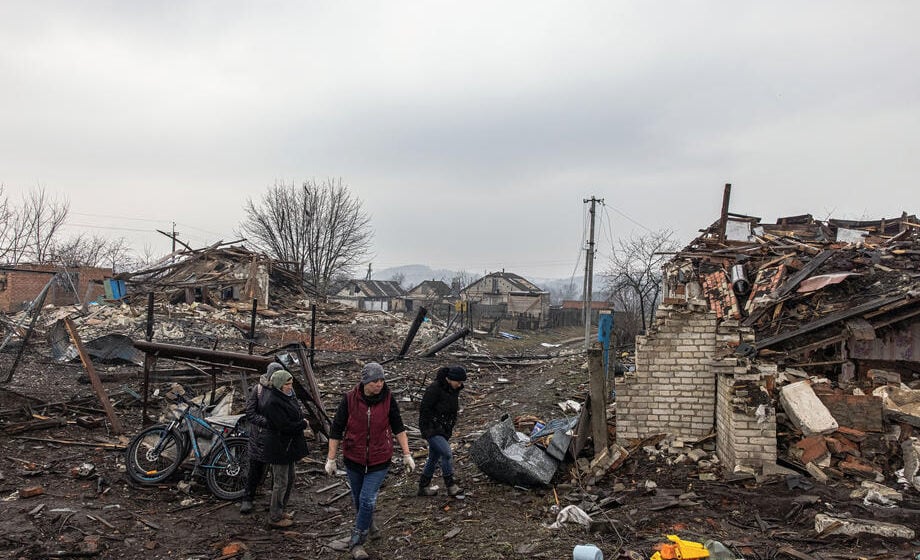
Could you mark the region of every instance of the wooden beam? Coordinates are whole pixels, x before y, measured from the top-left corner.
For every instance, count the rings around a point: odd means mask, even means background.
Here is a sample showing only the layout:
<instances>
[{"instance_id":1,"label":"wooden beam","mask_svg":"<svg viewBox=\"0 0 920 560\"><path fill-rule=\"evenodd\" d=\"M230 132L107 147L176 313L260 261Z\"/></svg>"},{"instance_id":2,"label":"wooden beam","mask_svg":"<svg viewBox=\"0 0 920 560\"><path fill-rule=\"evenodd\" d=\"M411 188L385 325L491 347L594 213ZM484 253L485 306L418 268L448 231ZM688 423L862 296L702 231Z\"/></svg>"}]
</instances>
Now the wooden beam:
<instances>
[{"instance_id":1,"label":"wooden beam","mask_svg":"<svg viewBox=\"0 0 920 560\"><path fill-rule=\"evenodd\" d=\"M78 333L75 325L69 317L64 319L64 324L74 343L89 377L94 390L102 405L111 424L113 433L116 434L122 434L124 430L120 421L116 415L110 400L95 370L91 360L87 354Z\"/></svg>"},{"instance_id":2,"label":"wooden beam","mask_svg":"<svg viewBox=\"0 0 920 560\"><path fill-rule=\"evenodd\" d=\"M726 183L724 187L722 205L720 217L719 235L720 241L725 241L726 235L726 230L731 189L731 183Z\"/></svg>"},{"instance_id":3,"label":"wooden beam","mask_svg":"<svg viewBox=\"0 0 920 560\"><path fill-rule=\"evenodd\" d=\"M594 447L594 454L595 458L606 451L608 444L606 414L606 390L601 345L596 341L588 351L589 381L591 422Z\"/></svg>"}]
</instances>

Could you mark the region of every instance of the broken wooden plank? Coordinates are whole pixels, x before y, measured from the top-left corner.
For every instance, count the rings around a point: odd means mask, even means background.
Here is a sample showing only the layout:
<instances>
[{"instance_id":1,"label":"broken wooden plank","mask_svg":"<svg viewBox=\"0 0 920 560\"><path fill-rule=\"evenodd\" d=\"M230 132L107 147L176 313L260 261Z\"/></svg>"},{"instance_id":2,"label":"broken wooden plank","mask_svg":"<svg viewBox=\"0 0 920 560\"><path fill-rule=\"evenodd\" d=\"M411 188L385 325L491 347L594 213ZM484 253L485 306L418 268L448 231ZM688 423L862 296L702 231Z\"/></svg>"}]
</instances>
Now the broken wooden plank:
<instances>
[{"instance_id":1,"label":"broken wooden plank","mask_svg":"<svg viewBox=\"0 0 920 560\"><path fill-rule=\"evenodd\" d=\"M112 426L113 433L118 434L124 433L124 429L119 419L116 415L114 409L102 383L97 374L90 358L86 352L81 339L75 325L69 317L64 319L64 324L74 343L93 386L94 391L99 399Z\"/></svg>"},{"instance_id":2,"label":"broken wooden plank","mask_svg":"<svg viewBox=\"0 0 920 560\"><path fill-rule=\"evenodd\" d=\"M771 346L800 336L804 334L818 330L839 321L865 313L885 306L896 301L909 299L906 294L897 296L877 299L855 307L831 314L821 319L812 322L798 328L763 340L756 343L755 346L758 351Z\"/></svg>"}]
</instances>

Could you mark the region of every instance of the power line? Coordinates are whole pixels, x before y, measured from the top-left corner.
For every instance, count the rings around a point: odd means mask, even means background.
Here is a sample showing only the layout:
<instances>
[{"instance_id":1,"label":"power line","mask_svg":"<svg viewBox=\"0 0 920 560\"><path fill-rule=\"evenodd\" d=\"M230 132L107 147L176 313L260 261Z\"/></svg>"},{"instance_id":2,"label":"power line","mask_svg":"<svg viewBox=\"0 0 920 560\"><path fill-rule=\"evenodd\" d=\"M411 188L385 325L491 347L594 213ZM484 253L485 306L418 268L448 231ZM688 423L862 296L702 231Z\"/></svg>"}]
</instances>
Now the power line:
<instances>
[{"instance_id":1,"label":"power line","mask_svg":"<svg viewBox=\"0 0 920 560\"><path fill-rule=\"evenodd\" d=\"M131 221L145 222L149 222L161 224L166 223L168 224L173 223L172 220L141 218L125 216L117 216L113 215L75 212L68 213L79 216L107 218ZM174 224L187 228L195 229L195 230L217 236L223 236L224 234L208 230L189 224L178 222ZM127 231L149 231L147 230L132 230L128 228L120 228L113 226L109 229L123 229ZM102 226L92 226L80 224L72 224L84 227L104 227Z\"/></svg>"}]
</instances>

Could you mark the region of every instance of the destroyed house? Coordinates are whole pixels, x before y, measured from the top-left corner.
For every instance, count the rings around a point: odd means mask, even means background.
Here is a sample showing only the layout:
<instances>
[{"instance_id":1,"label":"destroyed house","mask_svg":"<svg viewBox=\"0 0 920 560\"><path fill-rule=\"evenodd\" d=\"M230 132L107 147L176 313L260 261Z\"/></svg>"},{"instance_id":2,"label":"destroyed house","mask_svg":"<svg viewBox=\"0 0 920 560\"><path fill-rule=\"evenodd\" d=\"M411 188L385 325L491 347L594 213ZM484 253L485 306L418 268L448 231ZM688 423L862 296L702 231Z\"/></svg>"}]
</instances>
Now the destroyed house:
<instances>
[{"instance_id":1,"label":"destroyed house","mask_svg":"<svg viewBox=\"0 0 920 560\"><path fill-rule=\"evenodd\" d=\"M777 442L777 407L786 389L804 381L817 399L804 406L787 399L782 420L794 419L794 428L781 431L809 435L810 429L799 425L796 408L827 408L838 420L824 431L829 439L840 439L834 429L853 430L883 439L882 418L920 427L920 416L896 411L883 394L888 385L920 387L920 220L905 213L899 218L870 221L816 220L810 215L783 218L770 225L757 217L729 214L711 226L672 259L663 269L663 296L652 330L636 339L636 371L617 384L618 439L624 441L664 432L688 439L704 438L715 428L718 455L728 468L758 467L801 454L796 441ZM836 455L826 460L829 466L851 459ZM859 461L872 461L868 450Z\"/></svg>"},{"instance_id":2,"label":"destroyed house","mask_svg":"<svg viewBox=\"0 0 920 560\"><path fill-rule=\"evenodd\" d=\"M336 302L356 309L370 311L405 311L405 292L396 281L365 280L358 280L354 279L349 281L339 291L329 297L329 301Z\"/></svg>"},{"instance_id":3,"label":"destroyed house","mask_svg":"<svg viewBox=\"0 0 920 560\"><path fill-rule=\"evenodd\" d=\"M491 273L475 281L461 290L460 295L461 299L474 305L482 318L496 320L509 319L513 328L536 329L545 327L549 318L550 294L517 274L502 271Z\"/></svg>"},{"instance_id":4,"label":"destroyed house","mask_svg":"<svg viewBox=\"0 0 920 560\"><path fill-rule=\"evenodd\" d=\"M167 299L171 303L183 303L201 302L214 305L227 301L239 301L247 303L257 299L259 308L267 308L273 299L303 298L305 292L302 280L299 275L261 253L253 252L239 246L213 247L204 249L184 251L170 255L143 270L119 275L127 283L129 294L141 294L152 292Z\"/></svg>"},{"instance_id":5,"label":"destroyed house","mask_svg":"<svg viewBox=\"0 0 920 560\"><path fill-rule=\"evenodd\" d=\"M26 308L42 291L48 283L52 281L43 303L59 306L72 305L95 300L104 295L103 281L113 275L112 268L94 267L63 268L57 265L41 264L23 264L0 268L0 312L13 313Z\"/></svg>"}]
</instances>

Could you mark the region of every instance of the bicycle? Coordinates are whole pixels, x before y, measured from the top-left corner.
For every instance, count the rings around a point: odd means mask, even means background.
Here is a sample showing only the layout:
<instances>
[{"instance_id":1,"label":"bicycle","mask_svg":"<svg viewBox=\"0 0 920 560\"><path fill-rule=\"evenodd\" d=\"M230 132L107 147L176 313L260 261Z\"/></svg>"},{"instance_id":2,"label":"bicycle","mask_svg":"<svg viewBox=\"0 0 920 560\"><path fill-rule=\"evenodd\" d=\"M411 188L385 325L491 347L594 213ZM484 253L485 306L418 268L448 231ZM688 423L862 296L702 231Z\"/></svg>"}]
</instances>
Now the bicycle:
<instances>
[{"instance_id":1,"label":"bicycle","mask_svg":"<svg viewBox=\"0 0 920 560\"><path fill-rule=\"evenodd\" d=\"M204 407L184 398L185 390L175 383L166 396L185 405L184 411L168 423L151 426L143 430L132 439L126 450L126 472L131 479L142 484L151 484L161 482L173 474L192 451L194 458L193 476L203 469L209 491L222 500L235 500L243 497L249 464L248 455L248 437L242 435L238 425L241 416L205 419L193 413L192 407L203 411ZM211 435L213 442L209 451L203 455L196 431L196 427Z\"/></svg>"}]
</instances>

